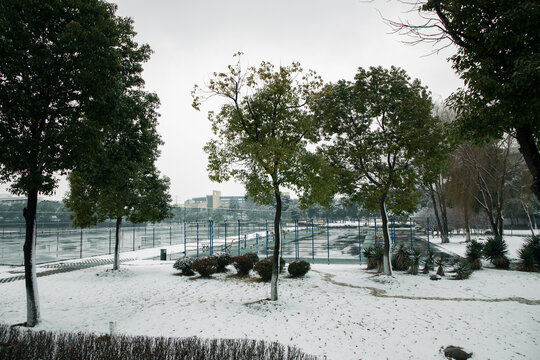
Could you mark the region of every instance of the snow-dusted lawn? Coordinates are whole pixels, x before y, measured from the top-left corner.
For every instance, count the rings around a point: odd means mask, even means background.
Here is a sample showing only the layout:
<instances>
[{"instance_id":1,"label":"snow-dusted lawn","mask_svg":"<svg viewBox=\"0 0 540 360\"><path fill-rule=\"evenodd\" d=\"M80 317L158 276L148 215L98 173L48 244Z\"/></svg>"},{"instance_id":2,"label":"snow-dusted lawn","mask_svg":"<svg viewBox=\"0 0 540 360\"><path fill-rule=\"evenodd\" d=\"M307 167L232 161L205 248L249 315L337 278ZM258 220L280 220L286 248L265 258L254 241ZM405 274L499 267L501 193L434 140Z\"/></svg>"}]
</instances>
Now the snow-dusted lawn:
<instances>
[{"instance_id":1,"label":"snow-dusted lawn","mask_svg":"<svg viewBox=\"0 0 540 360\"><path fill-rule=\"evenodd\" d=\"M464 257L466 252L466 246L465 235L451 235L449 239L450 243L441 244L441 237L436 237L431 239L432 243L450 252L458 255ZM525 231L523 235L509 235L505 234L503 238L506 242L508 246L508 251L507 255L510 260L518 260L518 251L531 233ZM489 235L476 235L471 237L484 244Z\"/></svg>"},{"instance_id":2,"label":"snow-dusted lawn","mask_svg":"<svg viewBox=\"0 0 540 360\"><path fill-rule=\"evenodd\" d=\"M113 273L102 267L43 277L38 280L43 321L36 329L78 331L109 332L109 321L116 321L118 333L171 336L191 336L265 339L298 346L308 353L325 356L329 359L443 359L439 349L449 345L457 345L474 352L474 359L534 359L540 354L540 274L485 269L474 273L471 279L463 281L430 281L426 275L412 276L399 273L390 279L368 273L357 265L315 265L304 279L280 278L280 299L276 302L265 301L269 294L269 284L229 277L235 270L208 279L193 279L176 275L171 262L138 261L124 264L120 272ZM23 280L0 285L0 322L10 324L25 321L25 294ZM493 302L489 300L508 298L514 300Z\"/></svg>"}]
</instances>

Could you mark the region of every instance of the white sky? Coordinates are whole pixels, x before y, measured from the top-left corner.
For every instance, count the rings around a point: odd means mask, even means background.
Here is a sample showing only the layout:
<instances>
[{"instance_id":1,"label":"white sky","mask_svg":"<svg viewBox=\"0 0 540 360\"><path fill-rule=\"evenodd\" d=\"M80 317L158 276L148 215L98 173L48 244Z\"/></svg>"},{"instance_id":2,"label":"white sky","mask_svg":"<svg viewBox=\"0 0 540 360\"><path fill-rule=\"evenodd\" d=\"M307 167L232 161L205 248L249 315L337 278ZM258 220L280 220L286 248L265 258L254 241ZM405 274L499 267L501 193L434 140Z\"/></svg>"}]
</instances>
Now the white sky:
<instances>
[{"instance_id":1,"label":"white sky","mask_svg":"<svg viewBox=\"0 0 540 360\"><path fill-rule=\"evenodd\" d=\"M200 0L196 1L176 0L117 0L119 15L133 17L138 43L149 43L154 52L143 73L147 90L157 93L161 100L159 131L165 143L161 149L161 156L157 164L160 171L171 179L170 191L174 202L210 194L213 189L221 190L223 195L244 195L244 188L240 183L215 184L208 179L206 170L207 158L202 148L212 135L206 114L208 110L219 110L206 104L199 113L191 107L192 99L190 93L194 84L204 85L214 71L222 71L233 62L232 55L239 50L245 53L243 63L255 66L263 60L285 65L298 60L303 67L315 70L326 82L342 79L352 79L358 67L380 66L389 67L393 65L404 68L412 78L418 78L431 90L434 100L442 100L462 84L445 59L452 55L452 49L447 49L438 54L426 56L434 49L428 44L410 46L402 43L405 37L392 33L380 16L393 19L415 16L406 12L411 8L396 1L376 0L372 2L353 0ZM68 186L62 181L54 198L61 199Z\"/></svg>"}]
</instances>

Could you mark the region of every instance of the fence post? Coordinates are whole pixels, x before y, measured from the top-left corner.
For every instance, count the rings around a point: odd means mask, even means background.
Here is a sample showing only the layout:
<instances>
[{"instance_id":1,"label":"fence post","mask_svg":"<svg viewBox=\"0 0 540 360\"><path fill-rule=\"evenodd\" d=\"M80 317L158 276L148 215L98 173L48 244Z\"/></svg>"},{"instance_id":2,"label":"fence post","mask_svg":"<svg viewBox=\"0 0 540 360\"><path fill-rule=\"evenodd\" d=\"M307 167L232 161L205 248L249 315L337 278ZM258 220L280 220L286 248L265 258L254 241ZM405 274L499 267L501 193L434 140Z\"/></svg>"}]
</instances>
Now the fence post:
<instances>
[{"instance_id":1,"label":"fence post","mask_svg":"<svg viewBox=\"0 0 540 360\"><path fill-rule=\"evenodd\" d=\"M169 233L170 237L170 245L172 245L172 226L170 222L169 226L170 234Z\"/></svg>"},{"instance_id":2,"label":"fence post","mask_svg":"<svg viewBox=\"0 0 540 360\"><path fill-rule=\"evenodd\" d=\"M80 242L80 257L82 260L83 250L83 230L81 227Z\"/></svg>"},{"instance_id":3,"label":"fence post","mask_svg":"<svg viewBox=\"0 0 540 360\"><path fill-rule=\"evenodd\" d=\"M362 260L361 255L362 251L361 246L361 225L360 218L358 218L358 236L359 254L359 261L361 265Z\"/></svg>"},{"instance_id":4,"label":"fence post","mask_svg":"<svg viewBox=\"0 0 540 360\"><path fill-rule=\"evenodd\" d=\"M187 256L187 239L186 226L186 222L184 221L184 251L184 256Z\"/></svg>"},{"instance_id":5,"label":"fence post","mask_svg":"<svg viewBox=\"0 0 540 360\"><path fill-rule=\"evenodd\" d=\"M224 239L225 237L224 244L224 248L227 249L227 220L224 220Z\"/></svg>"},{"instance_id":6,"label":"fence post","mask_svg":"<svg viewBox=\"0 0 540 360\"><path fill-rule=\"evenodd\" d=\"M135 251L135 227L133 227L133 251Z\"/></svg>"},{"instance_id":7,"label":"fence post","mask_svg":"<svg viewBox=\"0 0 540 360\"><path fill-rule=\"evenodd\" d=\"M266 245L265 247L266 257L268 257L268 246L269 236L268 225L268 221L267 219L265 223L266 225Z\"/></svg>"},{"instance_id":8,"label":"fence post","mask_svg":"<svg viewBox=\"0 0 540 360\"><path fill-rule=\"evenodd\" d=\"M209 234L210 240L209 238L210 247L209 251L211 256L213 253L213 221L211 218L209 221Z\"/></svg>"},{"instance_id":9,"label":"fence post","mask_svg":"<svg viewBox=\"0 0 540 360\"><path fill-rule=\"evenodd\" d=\"M196 254L198 254L195 256L199 257L199 224L197 219L196 226L196 238L197 250Z\"/></svg>"},{"instance_id":10,"label":"fence post","mask_svg":"<svg viewBox=\"0 0 540 360\"><path fill-rule=\"evenodd\" d=\"M294 221L294 235L295 253L295 260L298 260L298 234L297 229L298 225L298 221L296 218Z\"/></svg>"},{"instance_id":11,"label":"fence post","mask_svg":"<svg viewBox=\"0 0 540 360\"><path fill-rule=\"evenodd\" d=\"M109 254L111 254L111 247L112 235L112 231L110 227L109 230Z\"/></svg>"},{"instance_id":12,"label":"fence post","mask_svg":"<svg viewBox=\"0 0 540 360\"><path fill-rule=\"evenodd\" d=\"M283 243L285 241L286 237L285 232L283 230L282 221L280 220L279 228L280 232L280 247L279 252L281 257L283 253L282 251Z\"/></svg>"},{"instance_id":13,"label":"fence post","mask_svg":"<svg viewBox=\"0 0 540 360\"><path fill-rule=\"evenodd\" d=\"M57 243L56 252L56 256L58 259L59 245L59 232L57 228Z\"/></svg>"},{"instance_id":14,"label":"fence post","mask_svg":"<svg viewBox=\"0 0 540 360\"><path fill-rule=\"evenodd\" d=\"M374 218L374 242L376 242L377 234L377 220L378 219Z\"/></svg>"},{"instance_id":15,"label":"fence post","mask_svg":"<svg viewBox=\"0 0 540 360\"><path fill-rule=\"evenodd\" d=\"M412 217L410 217L410 246L412 250L413 244L413 238L412 221Z\"/></svg>"},{"instance_id":16,"label":"fence post","mask_svg":"<svg viewBox=\"0 0 540 360\"><path fill-rule=\"evenodd\" d=\"M238 256L240 256L241 240L241 221L239 218L238 223Z\"/></svg>"},{"instance_id":17,"label":"fence post","mask_svg":"<svg viewBox=\"0 0 540 360\"><path fill-rule=\"evenodd\" d=\"M314 221L312 218L311 230L312 246L312 261L314 264Z\"/></svg>"},{"instance_id":18,"label":"fence post","mask_svg":"<svg viewBox=\"0 0 540 360\"><path fill-rule=\"evenodd\" d=\"M329 236L329 220L328 218L326 219L327 225L327 256L328 264L330 264L330 253Z\"/></svg>"},{"instance_id":19,"label":"fence post","mask_svg":"<svg viewBox=\"0 0 540 360\"><path fill-rule=\"evenodd\" d=\"M155 248L155 224L153 224L152 232L153 234L153 246L151 247Z\"/></svg>"},{"instance_id":20,"label":"fence post","mask_svg":"<svg viewBox=\"0 0 540 360\"><path fill-rule=\"evenodd\" d=\"M429 215L427 218L427 247L429 251L430 247L430 238L429 231L430 233L429 224Z\"/></svg>"}]
</instances>

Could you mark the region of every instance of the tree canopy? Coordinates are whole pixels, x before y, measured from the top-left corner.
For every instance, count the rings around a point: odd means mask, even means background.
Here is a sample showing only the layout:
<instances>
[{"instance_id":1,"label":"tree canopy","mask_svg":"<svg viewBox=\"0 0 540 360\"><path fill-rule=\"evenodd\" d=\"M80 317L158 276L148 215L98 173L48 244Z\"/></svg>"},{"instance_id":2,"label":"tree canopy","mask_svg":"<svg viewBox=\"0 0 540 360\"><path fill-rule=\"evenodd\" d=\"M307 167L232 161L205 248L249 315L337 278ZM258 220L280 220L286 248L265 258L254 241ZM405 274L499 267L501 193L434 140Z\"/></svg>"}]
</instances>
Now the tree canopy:
<instances>
[{"instance_id":1,"label":"tree canopy","mask_svg":"<svg viewBox=\"0 0 540 360\"><path fill-rule=\"evenodd\" d=\"M417 8L426 21L420 24L390 22L396 30L411 35L418 41L432 41L438 43L447 39L457 46L457 53L450 58L454 68L466 84L466 88L458 91L451 96L449 103L457 110L460 129L466 137L475 141L482 141L492 138L500 139L505 132L517 138L522 154L533 178L531 189L540 201L540 154L538 148L540 137L540 56L540 27L537 22L540 17L540 5L538 1L528 0L516 2L504 0L481 0L477 1L459 0L429 0L416 3Z\"/></svg>"},{"instance_id":2,"label":"tree canopy","mask_svg":"<svg viewBox=\"0 0 540 360\"><path fill-rule=\"evenodd\" d=\"M95 144L101 142L105 133L102 129L108 120L108 115L118 106L116 101L127 88L140 86L143 82L141 77L142 63L149 58L150 48L145 45L139 46L133 39L135 35L131 19L115 16L116 6L101 0L57 0L47 1L25 0L3 0L0 4L0 139L0 181L11 183L11 192L28 195L28 203L23 213L26 221L26 236L24 248L25 276L27 293L28 325L33 326L39 322L39 310L35 269L33 232L36 213L38 193L48 194L53 193L57 182L56 174L64 174L78 165L84 157L92 155Z\"/></svg>"},{"instance_id":3,"label":"tree canopy","mask_svg":"<svg viewBox=\"0 0 540 360\"><path fill-rule=\"evenodd\" d=\"M259 68L252 67L242 70L239 53L237 63L228 67L228 73L214 73L207 89L202 90L196 86L194 93L194 107L198 110L202 100L212 96L217 96L226 100L219 113L209 112L209 118L216 138L208 142L204 149L208 153L209 161L208 168L210 179L220 182L234 178L245 184L247 195L260 204L276 204L276 214L274 224L275 243L272 282L272 300L277 300L277 280L279 255L280 229L279 225L282 207L282 188L294 189L299 195L305 205L319 198L328 184L323 176L314 169L321 169L321 157L307 150L308 143L317 140L318 128L307 105L310 97L322 84L321 79L312 71L304 72L299 63L293 63L289 66L281 66L277 69L270 63L262 62Z\"/></svg>"},{"instance_id":4,"label":"tree canopy","mask_svg":"<svg viewBox=\"0 0 540 360\"><path fill-rule=\"evenodd\" d=\"M437 163L443 161L447 146L444 137L445 132L443 123L432 115L432 103L427 89L417 80L411 81L404 70L393 67L389 70L378 67L372 67L368 70L360 68L353 82L343 80L325 87L315 102L315 115L322 120L323 130L329 143L321 146L320 151L324 153L336 171L337 191L351 201L356 202L368 210L379 211L382 217L385 246L385 273L392 274L389 259L389 239L387 225L387 209L396 214L413 211L418 202L420 194L417 187L428 175L421 176L422 169L435 168Z\"/></svg>"}]
</instances>

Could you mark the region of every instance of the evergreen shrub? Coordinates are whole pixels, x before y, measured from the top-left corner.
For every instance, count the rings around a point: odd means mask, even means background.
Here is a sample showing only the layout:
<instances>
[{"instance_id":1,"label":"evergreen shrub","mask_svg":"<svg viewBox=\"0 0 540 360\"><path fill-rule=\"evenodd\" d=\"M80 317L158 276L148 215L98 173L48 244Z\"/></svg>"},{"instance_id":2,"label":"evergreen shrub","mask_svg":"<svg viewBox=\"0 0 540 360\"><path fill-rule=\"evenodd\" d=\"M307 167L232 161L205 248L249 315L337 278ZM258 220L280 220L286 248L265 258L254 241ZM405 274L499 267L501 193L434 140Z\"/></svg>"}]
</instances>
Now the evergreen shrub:
<instances>
[{"instance_id":1,"label":"evergreen shrub","mask_svg":"<svg viewBox=\"0 0 540 360\"><path fill-rule=\"evenodd\" d=\"M215 272L225 272L226 270L226 266L230 264L231 256L226 252L219 252L213 255L213 257L215 257L217 261L218 266L217 267L217 271Z\"/></svg>"},{"instance_id":2,"label":"evergreen shrub","mask_svg":"<svg viewBox=\"0 0 540 360\"><path fill-rule=\"evenodd\" d=\"M482 257L484 245L473 238L466 246L466 255L465 257L469 264L472 270L476 270L481 269L482 265L481 259Z\"/></svg>"},{"instance_id":3,"label":"evergreen shrub","mask_svg":"<svg viewBox=\"0 0 540 360\"><path fill-rule=\"evenodd\" d=\"M500 268L509 268L509 260L506 255L508 251L507 245L503 238L498 236L488 238L484 246L483 254L486 259L492 262L495 267Z\"/></svg>"},{"instance_id":4,"label":"evergreen shrub","mask_svg":"<svg viewBox=\"0 0 540 360\"><path fill-rule=\"evenodd\" d=\"M218 262L217 258L213 256L203 257L195 259L192 266L193 270L200 274L200 276L205 277L209 277L213 274L217 272L218 266Z\"/></svg>"},{"instance_id":5,"label":"evergreen shrub","mask_svg":"<svg viewBox=\"0 0 540 360\"><path fill-rule=\"evenodd\" d=\"M305 275L310 269L310 264L306 261L302 260L298 260L296 261L292 261L288 266L288 270L289 274L293 277L301 277Z\"/></svg>"},{"instance_id":6,"label":"evergreen shrub","mask_svg":"<svg viewBox=\"0 0 540 360\"><path fill-rule=\"evenodd\" d=\"M183 275L191 276L195 274L194 273L192 269L193 261L192 257L184 256L176 261L173 265L173 269L174 268L182 272Z\"/></svg>"},{"instance_id":7,"label":"evergreen shrub","mask_svg":"<svg viewBox=\"0 0 540 360\"><path fill-rule=\"evenodd\" d=\"M254 265L251 257L246 254L245 255L231 258L231 262L237 271L238 275L245 276L247 276L252 268L254 267Z\"/></svg>"}]
</instances>

